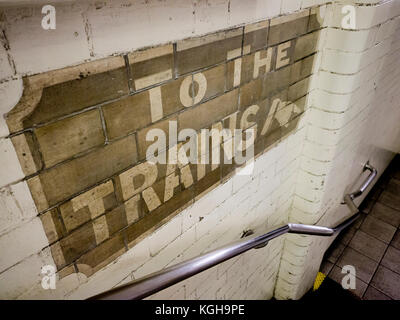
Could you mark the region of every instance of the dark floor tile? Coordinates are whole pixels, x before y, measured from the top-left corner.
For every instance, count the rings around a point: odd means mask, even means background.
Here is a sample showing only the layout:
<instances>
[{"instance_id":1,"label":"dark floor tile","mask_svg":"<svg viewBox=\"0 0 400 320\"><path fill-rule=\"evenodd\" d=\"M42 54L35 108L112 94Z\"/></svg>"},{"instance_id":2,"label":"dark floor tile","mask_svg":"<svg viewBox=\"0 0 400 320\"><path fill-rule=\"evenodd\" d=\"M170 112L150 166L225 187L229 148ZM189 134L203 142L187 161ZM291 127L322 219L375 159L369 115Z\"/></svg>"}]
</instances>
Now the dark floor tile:
<instances>
[{"instance_id":1,"label":"dark floor tile","mask_svg":"<svg viewBox=\"0 0 400 320\"><path fill-rule=\"evenodd\" d=\"M398 211L383 204L379 202L377 202L372 209L370 214L375 217L379 219L396 227L400 226L400 211Z\"/></svg>"},{"instance_id":2,"label":"dark floor tile","mask_svg":"<svg viewBox=\"0 0 400 320\"><path fill-rule=\"evenodd\" d=\"M380 265L371 282L371 285L385 294L394 299L400 300L400 285L399 287L400 279L400 275Z\"/></svg>"},{"instance_id":3,"label":"dark floor tile","mask_svg":"<svg viewBox=\"0 0 400 320\"><path fill-rule=\"evenodd\" d=\"M369 286L366 291L363 297L363 300L391 300L391 298L387 296L378 290L374 288L371 286Z\"/></svg>"},{"instance_id":4,"label":"dark floor tile","mask_svg":"<svg viewBox=\"0 0 400 320\"><path fill-rule=\"evenodd\" d=\"M399 210L400 210L400 195L397 195L397 196L390 192L386 190L382 193L382 194L379 199L379 203L380 202L394 209Z\"/></svg>"},{"instance_id":5,"label":"dark floor tile","mask_svg":"<svg viewBox=\"0 0 400 320\"><path fill-rule=\"evenodd\" d=\"M364 200L362 204L361 203L359 210L367 214L371 211L375 203L375 200L369 198L369 197L365 200Z\"/></svg>"},{"instance_id":6,"label":"dark floor tile","mask_svg":"<svg viewBox=\"0 0 400 320\"><path fill-rule=\"evenodd\" d=\"M360 230L358 230L349 244L349 248L350 247L354 249L372 259L379 262L383 256L388 245L381 241L371 236Z\"/></svg>"},{"instance_id":7,"label":"dark floor tile","mask_svg":"<svg viewBox=\"0 0 400 320\"><path fill-rule=\"evenodd\" d=\"M386 191L392 194L398 198L400 199L400 180L399 180L392 178L389 182L387 186L385 187L385 191Z\"/></svg>"},{"instance_id":8,"label":"dark floor tile","mask_svg":"<svg viewBox=\"0 0 400 320\"><path fill-rule=\"evenodd\" d=\"M369 199L376 200L379 198L384 189L379 185L375 185L369 193L368 196Z\"/></svg>"},{"instance_id":9,"label":"dark floor tile","mask_svg":"<svg viewBox=\"0 0 400 320\"><path fill-rule=\"evenodd\" d=\"M397 231L390 244L392 246L398 249L400 249L400 230L397 230Z\"/></svg>"},{"instance_id":10,"label":"dark floor tile","mask_svg":"<svg viewBox=\"0 0 400 320\"><path fill-rule=\"evenodd\" d=\"M389 243L393 237L396 231L396 228L389 224L373 217L372 216L368 216L364 221L360 229L366 233L378 239L387 243Z\"/></svg>"},{"instance_id":11,"label":"dark floor tile","mask_svg":"<svg viewBox=\"0 0 400 320\"><path fill-rule=\"evenodd\" d=\"M391 176L390 172L390 168L387 168L385 172L382 175L376 184L384 190L387 186L392 177Z\"/></svg>"},{"instance_id":12,"label":"dark floor tile","mask_svg":"<svg viewBox=\"0 0 400 320\"><path fill-rule=\"evenodd\" d=\"M389 167L390 171L390 177L392 177L396 179L400 180L400 156L398 153L397 155L392 161Z\"/></svg>"},{"instance_id":13,"label":"dark floor tile","mask_svg":"<svg viewBox=\"0 0 400 320\"><path fill-rule=\"evenodd\" d=\"M349 291L358 297L362 297L364 293L367 288L367 283L358 278L356 278L356 280L355 289L348 289ZM347 274L346 273L342 273L342 268L337 267L339 266L334 266L334 267L329 274L329 278L340 284L342 284L343 277Z\"/></svg>"},{"instance_id":14,"label":"dark floor tile","mask_svg":"<svg viewBox=\"0 0 400 320\"><path fill-rule=\"evenodd\" d=\"M328 275L332 268L333 268L334 264L326 260L324 260L321 264L320 268L320 272L326 275Z\"/></svg>"},{"instance_id":15,"label":"dark floor tile","mask_svg":"<svg viewBox=\"0 0 400 320\"><path fill-rule=\"evenodd\" d=\"M378 263L356 251L351 248L347 247L338 261L337 265L341 267L348 265L354 266L356 273L356 277L362 280L367 283L370 281L378 265Z\"/></svg>"},{"instance_id":16,"label":"dark floor tile","mask_svg":"<svg viewBox=\"0 0 400 320\"><path fill-rule=\"evenodd\" d=\"M326 260L332 263L336 263L336 262L344 250L346 246L340 243L334 243L326 252L325 257L326 255Z\"/></svg>"},{"instance_id":17,"label":"dark floor tile","mask_svg":"<svg viewBox=\"0 0 400 320\"><path fill-rule=\"evenodd\" d=\"M388 250L387 250L383 259L382 260L381 265L382 265L400 274L400 250L395 248L391 246L389 246Z\"/></svg>"},{"instance_id":18,"label":"dark floor tile","mask_svg":"<svg viewBox=\"0 0 400 320\"><path fill-rule=\"evenodd\" d=\"M360 228L364 220L365 220L367 216L367 214L363 213L362 211L361 213L357 220L353 223L353 227L357 230Z\"/></svg>"},{"instance_id":19,"label":"dark floor tile","mask_svg":"<svg viewBox=\"0 0 400 320\"><path fill-rule=\"evenodd\" d=\"M338 236L336 241L337 241L345 245L346 246L351 240L357 230L354 226L353 224L352 226L343 230Z\"/></svg>"}]
</instances>

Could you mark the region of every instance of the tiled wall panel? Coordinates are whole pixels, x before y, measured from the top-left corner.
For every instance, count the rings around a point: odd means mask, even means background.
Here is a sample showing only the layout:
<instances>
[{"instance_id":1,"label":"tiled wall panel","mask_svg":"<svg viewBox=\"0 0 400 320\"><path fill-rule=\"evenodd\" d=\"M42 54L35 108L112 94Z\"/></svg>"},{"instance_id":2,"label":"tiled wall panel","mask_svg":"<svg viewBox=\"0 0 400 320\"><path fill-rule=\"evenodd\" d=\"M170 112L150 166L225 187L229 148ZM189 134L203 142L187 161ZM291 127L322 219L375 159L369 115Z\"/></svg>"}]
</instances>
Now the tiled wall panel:
<instances>
[{"instance_id":1,"label":"tiled wall panel","mask_svg":"<svg viewBox=\"0 0 400 320\"><path fill-rule=\"evenodd\" d=\"M77 271L88 277L126 251L183 209L230 177L239 163L233 159L233 164L183 164L169 166L150 163L146 153L153 142L146 137L151 129L163 130L168 136L176 130L192 129L198 132L205 128L247 129L256 125L255 151L257 156L296 129L305 108L308 85L317 46L318 30L309 31L310 10L306 9L296 14L195 38L183 40L174 44L150 48L131 53L124 57L114 57L73 67L24 78L25 88L21 102L6 115L13 143L26 175L26 179L49 240L51 252L58 270L74 265ZM170 157L185 146L169 140L157 151ZM226 149L222 146L205 152L210 156Z\"/></svg>"},{"instance_id":2,"label":"tiled wall panel","mask_svg":"<svg viewBox=\"0 0 400 320\"><path fill-rule=\"evenodd\" d=\"M210 10L199 1L193 17L187 4L166 14L166 7L154 6L150 18L161 22L143 31L147 21L138 19L147 5L121 9L118 4L86 10L82 17L88 28L81 32L81 23L76 23L78 36L64 37L70 56L56 55L53 47L44 53L40 44L49 40L36 32L37 43L27 56L22 48L31 43L20 30L34 24L35 12L26 22L18 20L18 9L7 16L15 23L8 33L12 51L0 52L0 63L7 66L0 82L1 113L9 112L6 123L0 119L0 131L4 168L12 168L1 173L0 208L5 213L0 220L0 241L5 249L12 241L18 250L5 250L0 263L0 295L7 298L85 298L239 238L243 231L261 225L274 226L289 221L314 224L323 212L328 212L320 222L329 226L346 213L329 211L340 202L343 191L342 181L355 180L348 165L342 170L344 161L358 162L349 156L361 140L368 119L384 120L384 114L372 108L373 103L384 104L395 115L398 38L395 6L360 6L378 14L362 11L362 30L348 32L339 27L338 7L314 7L327 2L323 0L242 2L234 0L227 15L223 2L207 2L216 15L202 20L200 12ZM208 299L271 298L275 292L277 298L298 298L313 282L326 242L311 241L310 237L298 236L273 240L263 250L250 252L156 294L152 298ZM240 169L234 164L211 166L180 165L173 168L144 161L149 144L145 138L150 129L158 128L168 133L174 120L179 128L257 128L256 157L252 175L239 175ZM33 266L57 264L57 290L42 290L39 277L14 277ZM386 130L381 144L390 149L394 143ZM378 158L371 148L366 151L384 167L389 156ZM148 37L158 46L130 52L148 44ZM142 37L132 37L133 24L141 32ZM31 241L25 234L27 229L36 230ZM90 59L95 61L60 69ZM181 28L177 28L176 14L180 15ZM396 120L394 116L386 128L391 128ZM189 36L204 34L208 35L181 40ZM14 60L14 67L2 62ZM167 143L164 149L171 149L174 143ZM69 18L76 22L76 11ZM367 17L374 18L371 28ZM294 14L273 18L297 10ZM68 32L61 27L57 34Z\"/></svg>"}]
</instances>

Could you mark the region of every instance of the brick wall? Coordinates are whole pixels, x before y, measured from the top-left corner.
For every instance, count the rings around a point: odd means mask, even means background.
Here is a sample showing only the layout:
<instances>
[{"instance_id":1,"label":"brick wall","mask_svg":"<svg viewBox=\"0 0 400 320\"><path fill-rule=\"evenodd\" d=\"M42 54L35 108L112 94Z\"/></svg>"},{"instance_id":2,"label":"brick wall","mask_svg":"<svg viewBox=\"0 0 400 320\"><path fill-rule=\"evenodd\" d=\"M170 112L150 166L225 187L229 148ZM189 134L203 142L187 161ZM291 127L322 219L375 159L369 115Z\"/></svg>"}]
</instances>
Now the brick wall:
<instances>
[{"instance_id":1,"label":"brick wall","mask_svg":"<svg viewBox=\"0 0 400 320\"><path fill-rule=\"evenodd\" d=\"M360 4L355 7L357 20L356 30L345 30L341 28L341 3L333 4L330 27L326 29L324 48L322 54L320 70L315 79L315 90L311 93L307 119L308 124L298 179L291 212L289 216L291 221L333 226L348 215L348 209L343 205L339 205L344 193L354 190L365 176L361 174L363 165L369 160L381 174L396 152L400 151L398 122L400 111L398 103L399 49L399 27L400 1L382 2L370 0L372 7ZM326 239L291 235L286 238L276 290L276 297L282 299L298 299L311 287L319 267L323 254L333 239ZM358 205L362 200L364 196L357 200Z\"/></svg>"},{"instance_id":2,"label":"brick wall","mask_svg":"<svg viewBox=\"0 0 400 320\"><path fill-rule=\"evenodd\" d=\"M0 122L2 153L1 207L2 211L0 246L3 253L0 265L1 296L9 298L84 298L194 256L239 238L244 231L259 226L275 226L288 221L313 223L320 219L329 226L347 213L342 208L336 211L346 184L351 184L360 170L360 162L375 156L381 170L392 157L372 147L350 154L359 145L366 145L361 139L369 114L358 123L355 117L362 109L350 108L366 92L355 90L371 71L366 67L387 53L379 43L386 43L394 29L389 26L397 11L378 11L375 6L359 6L366 20L360 32L337 30L340 6L315 7L328 1L252 1L244 6L238 1L208 2L196 1L195 8L179 7L194 13L194 20L186 21L176 7L150 7L148 21L135 22L134 27L149 30L132 40L132 15L141 8L112 5L97 8L77 7L72 10L60 10L60 18L75 22L76 34L71 38L66 37L68 57L57 50L52 37L36 31L36 43L28 56L21 49L31 41L22 30L26 27L36 28L37 11L22 11L28 18L20 19L20 8L5 11L6 48L0 61L5 67L0 93L5 98L0 107L7 115L7 123ZM194 298L198 299L231 298L266 299L274 295L279 298L298 298L311 284L327 243L308 237L280 237L262 249L254 250L156 294L152 298ZM154 127L168 131L171 121L177 121L178 129L189 128L252 127L258 129L255 147L257 155L251 175L242 175L239 166L227 165L198 167L180 164L172 169L145 161L146 133ZM58 269L56 290L42 290L40 268L46 264L55 264ZM350 77L335 79L341 71L358 80L346 82L346 91L337 91L343 100L334 102L335 87ZM356 59L343 47L344 57L335 45L355 46ZM365 30L376 12L375 27L380 36ZM336 169L344 159L353 165L344 170ZM160 19L160 11L169 13L170 23ZM290 101L273 111L274 101ZM339 31L355 37L344 42ZM291 15L265 20L278 15L294 11ZM356 60L363 75L352 68ZM150 45L157 46L137 51L131 50ZM374 50L365 51L366 40ZM342 65L349 65L351 69L338 70ZM118 37L113 34L108 30L118 30ZM396 104L391 103L392 111L396 113ZM329 134L344 143L329 139ZM182 39L211 32L205 36ZM266 122L269 130L262 135ZM62 27L57 32L71 32ZM169 144L165 149L176 150ZM396 44L389 51L396 52Z\"/></svg>"},{"instance_id":3,"label":"brick wall","mask_svg":"<svg viewBox=\"0 0 400 320\"><path fill-rule=\"evenodd\" d=\"M301 132L300 120L305 108L307 89L312 69L320 26L315 12L306 9L288 16L259 22L206 35L52 71L23 77L23 94L17 105L6 115L10 141L15 152L9 162L19 161L23 187L29 190L35 204L31 216L41 220L48 243L41 251L57 266L59 282L78 284L87 282L92 285L97 272L120 256L122 260L145 241L149 241L149 261L131 274L136 277L159 269L169 263L196 255L213 246L237 239L249 228L267 220L268 215L261 203L269 193L273 195L270 205L271 224L286 220L292 194L298 148L287 162L288 172L284 174L282 164L264 173L265 160L257 159L253 175L236 175L238 164L204 165L181 164L170 166L154 164L145 157L151 142L145 140L150 129L161 129L168 134L175 122L178 129L227 128L256 128L255 155L259 156L295 131ZM282 240L278 240L271 260L273 267L264 266L269 284L263 289L271 295L279 262ZM21 258L10 252L4 259L4 281L14 272ZM172 158L185 144L170 142L158 151ZM224 224L233 209L236 218L249 216L236 226ZM46 293L38 285L20 297ZM265 180L270 176L275 179L274 188L264 188ZM10 238L15 237L16 230L5 223ZM214 194L210 206L202 199L210 193ZM258 214L249 215L249 200ZM119 277L133 271L132 267L120 271ZM99 291L102 285L97 281L95 293ZM214 223L223 229L209 229ZM84 284L78 291L83 296L85 291ZM223 190L224 198L217 192L215 188ZM224 152L226 145L215 147ZM224 233L225 237L217 237L218 232ZM274 167L277 159L269 160ZM283 144L280 149L289 154ZM208 151L212 157L216 150ZM253 197L247 195L252 189Z\"/></svg>"}]
</instances>

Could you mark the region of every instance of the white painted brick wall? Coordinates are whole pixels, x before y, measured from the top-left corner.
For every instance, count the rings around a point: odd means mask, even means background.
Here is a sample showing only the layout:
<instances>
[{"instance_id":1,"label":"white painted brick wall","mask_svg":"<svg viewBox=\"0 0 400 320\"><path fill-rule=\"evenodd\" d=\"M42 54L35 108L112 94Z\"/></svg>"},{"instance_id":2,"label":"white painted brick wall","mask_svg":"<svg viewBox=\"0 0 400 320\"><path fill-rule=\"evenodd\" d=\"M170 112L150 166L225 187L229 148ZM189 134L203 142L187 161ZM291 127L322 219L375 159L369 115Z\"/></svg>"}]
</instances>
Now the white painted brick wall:
<instances>
[{"instance_id":1,"label":"white painted brick wall","mask_svg":"<svg viewBox=\"0 0 400 320\"><path fill-rule=\"evenodd\" d=\"M396 151L400 151L398 130L394 130L397 126L387 117L387 113L398 122L400 115L399 107L395 97L399 94L389 88L398 86L395 82L400 77L400 64L389 53L398 51L398 45L394 41L398 18L391 19L400 14L398 1L389 1L375 6L356 6L357 18L357 31L328 28L326 33L327 41L322 54L321 67L318 77L319 86L310 97L310 107L307 117L308 125L301 166L291 213L290 220L303 223L316 223L330 226L334 225L348 214L347 207L339 205L344 194L356 186L355 182L359 180L362 166L368 159L382 172ZM302 243L300 236L289 235L286 240L275 295L279 299L296 299L301 297L312 285L324 252L332 240L313 237L304 237L310 243ZM340 29L340 5L334 5L334 14L330 26ZM375 147L377 143L375 138L392 141L387 146L391 153ZM386 83L387 73L391 73L391 81Z\"/></svg>"},{"instance_id":2,"label":"white painted brick wall","mask_svg":"<svg viewBox=\"0 0 400 320\"><path fill-rule=\"evenodd\" d=\"M300 10L302 4L302 0L282 0L281 8L281 12L284 13L293 12L299 10Z\"/></svg>"},{"instance_id":3,"label":"white painted brick wall","mask_svg":"<svg viewBox=\"0 0 400 320\"><path fill-rule=\"evenodd\" d=\"M29 220L37 215L37 211L28 187L25 181L19 183L7 186L0 189L0 235L8 231L24 222Z\"/></svg>"},{"instance_id":4,"label":"white painted brick wall","mask_svg":"<svg viewBox=\"0 0 400 320\"><path fill-rule=\"evenodd\" d=\"M12 268L0 274L0 299L10 299L10 297L15 298L23 294L36 285L41 282L42 277L41 268L45 265L52 265L53 263L49 249L47 249L31 256L17 264Z\"/></svg>"},{"instance_id":5,"label":"white painted brick wall","mask_svg":"<svg viewBox=\"0 0 400 320\"><path fill-rule=\"evenodd\" d=\"M66 1L59 1L56 7L57 13L57 29L51 32L43 32L40 25L42 16L39 5L34 9L23 9L7 10L7 23L6 28L12 54L16 63L18 73L35 73L74 64L86 59L95 59L117 53L126 52L145 46L149 46L228 28L235 25L247 23L286 13L293 11L293 6L282 6L282 0L255 0L245 3L239 0L220 0L202 1L169 0L162 2L152 0L141 4L136 1L123 1L119 0L105 5L98 3L92 5L81 3L72 5ZM25 45L31 48L29 56L24 54ZM25 32L28 27L30 32ZM35 37L31 36L33 31ZM38 61L42 63L33 63Z\"/></svg>"},{"instance_id":6,"label":"white painted brick wall","mask_svg":"<svg viewBox=\"0 0 400 320\"><path fill-rule=\"evenodd\" d=\"M0 155L1 153L0 162L0 172L1 180L0 185L1 187L15 182L22 179L24 175L20 166L18 158L16 152L10 139L0 138Z\"/></svg>"},{"instance_id":7,"label":"white painted brick wall","mask_svg":"<svg viewBox=\"0 0 400 320\"><path fill-rule=\"evenodd\" d=\"M109 266L98 272L70 294L69 298L85 298L105 290L111 281L117 284L139 278L168 266L196 256L207 251L239 239L244 230L262 224L266 227L275 225L278 217L286 223L290 207L292 195L286 191L291 188L276 179L274 167L285 158L287 142L283 142L271 149L271 153L268 152L256 159L254 175L243 182L243 176L236 175L225 184L221 185L186 209L170 221ZM278 269L283 239L277 239L264 248L233 259L158 293L150 298L159 299L174 297L204 299L229 298L271 298ZM128 265L126 255L132 256L133 260L138 246L145 248L147 253L142 265ZM262 180L265 184L275 179L279 182L272 188L260 188L258 183ZM279 199L287 201L282 207L277 217L272 203L279 203ZM111 279L104 284L98 285L107 274ZM294 165L285 159L289 167ZM271 165L261 167L259 163ZM235 183L238 189L234 194ZM297 134L301 135L303 131L299 130ZM253 272L246 272L252 268ZM293 153L292 158L297 157ZM247 289L253 287L253 291Z\"/></svg>"},{"instance_id":8,"label":"white painted brick wall","mask_svg":"<svg viewBox=\"0 0 400 320\"><path fill-rule=\"evenodd\" d=\"M8 53L3 45L1 45L0 48L0 66L1 74L0 80L4 79L9 78L14 75L15 72L14 72L12 64L10 64L9 57ZM5 41L2 35L0 37L0 43L2 43Z\"/></svg>"},{"instance_id":9,"label":"white painted brick wall","mask_svg":"<svg viewBox=\"0 0 400 320\"><path fill-rule=\"evenodd\" d=\"M61 1L56 5L57 19L56 29L45 33L41 27L42 14L40 6L28 9L7 9L5 13L6 19L5 27L8 41L11 49L9 53L14 61L18 74L33 74L77 64L85 60L94 60L111 55L130 51L147 46L156 45L233 27L293 12L297 10L328 3L328 0L253 0L249 1L235 0L198 0L194 1L178 0L169 0L161 2L156 0L152 0L141 3L133 0L117 0L106 4L85 2L72 5L67 1ZM6 53L0 53L0 63L6 60ZM25 48L30 48L28 55Z\"/></svg>"},{"instance_id":10,"label":"white painted brick wall","mask_svg":"<svg viewBox=\"0 0 400 320\"><path fill-rule=\"evenodd\" d=\"M56 6L56 29L47 31L43 30L41 23L42 16L40 6L26 9L15 8L7 10L6 15L7 22L6 29L6 33L10 48L10 54L14 61L17 73L22 74L32 74L44 71L55 69L61 66L77 64L90 58L90 53L86 38L85 27L81 12L81 8L74 6L61 6ZM27 54L26 48L29 48L29 54ZM20 19L22 14L25 19Z\"/></svg>"},{"instance_id":11,"label":"white painted brick wall","mask_svg":"<svg viewBox=\"0 0 400 320\"><path fill-rule=\"evenodd\" d=\"M0 238L0 250L1 254L0 259L0 273L11 267L26 257L39 252L48 245L47 237L44 232L42 224L39 218L34 218L34 219L4 234Z\"/></svg>"},{"instance_id":12,"label":"white painted brick wall","mask_svg":"<svg viewBox=\"0 0 400 320\"><path fill-rule=\"evenodd\" d=\"M22 79L9 79L3 82L0 80L0 139L9 135L9 131L4 118L3 115L10 111L18 102L22 95L23 88L22 87ZM3 75L3 73L0 74L0 79Z\"/></svg>"}]
</instances>

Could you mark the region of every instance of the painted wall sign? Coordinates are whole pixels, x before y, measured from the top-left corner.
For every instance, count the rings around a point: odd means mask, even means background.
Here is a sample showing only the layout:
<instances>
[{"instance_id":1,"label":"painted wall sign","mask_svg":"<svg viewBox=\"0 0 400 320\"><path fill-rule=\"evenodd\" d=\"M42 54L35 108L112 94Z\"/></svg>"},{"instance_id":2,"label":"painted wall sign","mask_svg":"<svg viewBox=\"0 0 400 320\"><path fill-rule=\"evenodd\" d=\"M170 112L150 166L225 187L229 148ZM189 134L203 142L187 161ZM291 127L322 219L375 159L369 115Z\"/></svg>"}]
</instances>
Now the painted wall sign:
<instances>
[{"instance_id":1,"label":"painted wall sign","mask_svg":"<svg viewBox=\"0 0 400 320\"><path fill-rule=\"evenodd\" d=\"M295 129L305 108L320 27L315 16L306 10L299 13L217 33L131 53L124 57L118 56L24 78L24 94L17 106L7 116L7 121L19 159L48 237L53 257L59 270L75 264L78 271L89 276L116 258L196 199L232 175L236 167L243 165L249 158L260 154Z\"/></svg>"}]
</instances>

